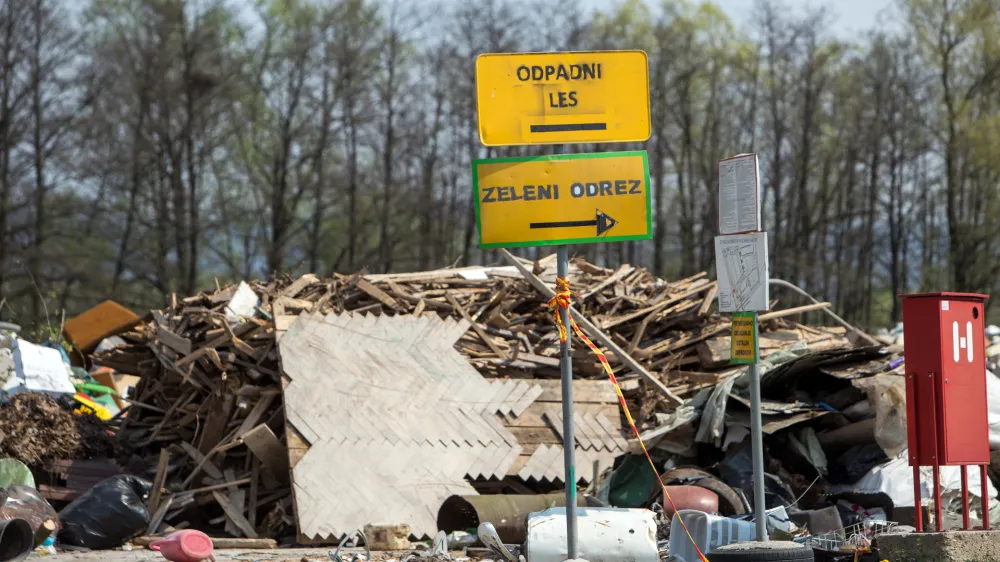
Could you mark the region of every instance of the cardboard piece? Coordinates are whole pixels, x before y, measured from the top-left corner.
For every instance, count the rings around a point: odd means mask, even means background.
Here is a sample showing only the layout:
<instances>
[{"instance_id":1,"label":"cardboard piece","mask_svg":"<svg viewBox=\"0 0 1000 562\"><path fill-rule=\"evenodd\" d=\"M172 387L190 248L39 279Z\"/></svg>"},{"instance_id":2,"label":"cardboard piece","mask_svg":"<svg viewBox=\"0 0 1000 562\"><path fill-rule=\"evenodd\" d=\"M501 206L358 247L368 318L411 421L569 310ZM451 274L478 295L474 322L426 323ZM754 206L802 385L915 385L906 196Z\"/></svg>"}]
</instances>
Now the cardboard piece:
<instances>
[{"instance_id":1,"label":"cardboard piece","mask_svg":"<svg viewBox=\"0 0 1000 562\"><path fill-rule=\"evenodd\" d=\"M84 352L89 352L96 348L104 339L127 331L139 323L141 318L123 306L113 301L108 300L73 318L66 321L63 332L66 339L78 349Z\"/></svg>"}]
</instances>

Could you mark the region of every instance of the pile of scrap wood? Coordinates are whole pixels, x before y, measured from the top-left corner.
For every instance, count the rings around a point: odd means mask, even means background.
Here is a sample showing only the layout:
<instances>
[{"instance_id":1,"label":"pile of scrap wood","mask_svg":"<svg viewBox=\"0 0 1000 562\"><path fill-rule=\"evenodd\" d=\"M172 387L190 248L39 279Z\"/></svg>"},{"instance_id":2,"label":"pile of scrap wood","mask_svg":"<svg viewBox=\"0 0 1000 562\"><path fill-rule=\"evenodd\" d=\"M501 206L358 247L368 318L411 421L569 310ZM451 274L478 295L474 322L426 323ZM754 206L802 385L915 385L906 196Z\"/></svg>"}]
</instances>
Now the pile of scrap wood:
<instances>
[{"instance_id":1,"label":"pile of scrap wood","mask_svg":"<svg viewBox=\"0 0 1000 562\"><path fill-rule=\"evenodd\" d=\"M153 311L152 320L121 335L127 345L95 355L96 363L142 378L118 437L138 458L157 465L151 533L168 525L176 528L193 527L245 537L280 536L294 522L289 480L285 420L281 398L282 370L277 343L301 314L355 313L419 316L428 312L465 321L472 327L454 345L485 378L558 378L558 333L546 305L555 277L555 261L552 255L535 263L523 259L504 267L474 267L399 274L280 277L268 282L246 282L185 298L174 296L163 311ZM625 265L609 270L575 259L570 270L577 321L608 354L613 367L640 400L641 420L654 412L671 410L697 391L715 385L727 376L729 321L713 311L717 286L704 272L672 283L658 278L644 268ZM761 314L763 354L804 342L814 349L850 346L844 330L805 327L791 318L829 305L822 303ZM583 346L574 346L576 377L604 378L599 365Z\"/></svg>"}]
</instances>

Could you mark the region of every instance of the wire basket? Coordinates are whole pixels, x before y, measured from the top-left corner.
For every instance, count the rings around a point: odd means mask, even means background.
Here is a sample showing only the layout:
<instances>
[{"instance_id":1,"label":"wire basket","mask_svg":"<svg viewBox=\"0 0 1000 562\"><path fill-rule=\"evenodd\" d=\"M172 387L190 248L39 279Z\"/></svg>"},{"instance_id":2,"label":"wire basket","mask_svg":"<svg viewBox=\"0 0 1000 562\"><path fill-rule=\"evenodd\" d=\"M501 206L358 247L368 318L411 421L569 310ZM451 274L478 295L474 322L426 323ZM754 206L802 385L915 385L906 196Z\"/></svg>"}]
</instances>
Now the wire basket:
<instances>
[{"instance_id":1,"label":"wire basket","mask_svg":"<svg viewBox=\"0 0 1000 562\"><path fill-rule=\"evenodd\" d=\"M842 547L849 545L859 548L865 548L871 545L871 541L879 536L896 532L898 524L894 522L869 521L849 526L840 530L812 536L806 539L805 544L812 548L827 551L839 551Z\"/></svg>"}]
</instances>

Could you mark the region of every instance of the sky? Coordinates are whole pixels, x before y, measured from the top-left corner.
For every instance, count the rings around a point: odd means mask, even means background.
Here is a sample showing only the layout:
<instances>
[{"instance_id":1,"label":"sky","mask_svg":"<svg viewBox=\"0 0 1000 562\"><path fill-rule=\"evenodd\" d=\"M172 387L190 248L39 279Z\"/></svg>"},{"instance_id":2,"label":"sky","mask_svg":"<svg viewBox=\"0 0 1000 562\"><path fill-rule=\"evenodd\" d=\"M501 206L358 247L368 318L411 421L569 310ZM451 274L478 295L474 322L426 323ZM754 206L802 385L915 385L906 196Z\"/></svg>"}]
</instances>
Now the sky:
<instances>
[{"instance_id":1,"label":"sky","mask_svg":"<svg viewBox=\"0 0 1000 562\"><path fill-rule=\"evenodd\" d=\"M795 8L805 9L818 6L826 6L831 16L832 22L831 31L842 36L852 36L875 27L880 21L880 17L885 18L894 5L894 0L785 0L786 4ZM712 0L726 11L738 27L752 26L752 15L755 9L756 0ZM589 10L596 9L606 10L620 4L622 0L582 0L579 4Z\"/></svg>"}]
</instances>

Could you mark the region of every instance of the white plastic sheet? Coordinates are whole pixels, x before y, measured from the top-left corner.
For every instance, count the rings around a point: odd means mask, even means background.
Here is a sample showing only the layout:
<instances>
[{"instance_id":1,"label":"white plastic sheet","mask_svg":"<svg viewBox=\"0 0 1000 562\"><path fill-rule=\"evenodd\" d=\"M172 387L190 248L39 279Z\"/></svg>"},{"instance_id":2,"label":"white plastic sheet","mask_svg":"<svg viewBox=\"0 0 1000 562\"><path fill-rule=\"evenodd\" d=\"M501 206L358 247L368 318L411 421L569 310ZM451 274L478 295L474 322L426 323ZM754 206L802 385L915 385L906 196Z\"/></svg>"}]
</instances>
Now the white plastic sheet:
<instances>
[{"instance_id":1,"label":"white plastic sheet","mask_svg":"<svg viewBox=\"0 0 1000 562\"><path fill-rule=\"evenodd\" d=\"M17 383L13 384L9 381L6 390L11 393L22 391L29 391L59 394L74 394L76 390L70 378L70 367L64 362L62 354L58 350L34 344L18 338L14 355L17 377Z\"/></svg>"},{"instance_id":2,"label":"white plastic sheet","mask_svg":"<svg viewBox=\"0 0 1000 562\"><path fill-rule=\"evenodd\" d=\"M987 370L987 388L989 439L991 450L1000 450L1000 379L992 373Z\"/></svg>"},{"instance_id":3,"label":"white plastic sheet","mask_svg":"<svg viewBox=\"0 0 1000 562\"><path fill-rule=\"evenodd\" d=\"M914 503L913 470L909 465L905 449L902 455L883 465L875 467L851 488L856 491L869 492L883 492L889 496L896 507L912 507ZM940 468L942 494L961 491L961 474L959 466L944 466ZM923 501L929 501L932 497L933 472L931 467L921 467L921 496ZM982 498L980 471L979 466L969 466L968 471L969 491L971 496ZM997 491L988 477L987 481L989 497L992 499L997 497Z\"/></svg>"},{"instance_id":4,"label":"white plastic sheet","mask_svg":"<svg viewBox=\"0 0 1000 562\"><path fill-rule=\"evenodd\" d=\"M256 308L259 303L259 299L256 294L250 286L242 281L225 309L226 314L229 319L234 321L242 317L249 318L254 316Z\"/></svg>"}]
</instances>

